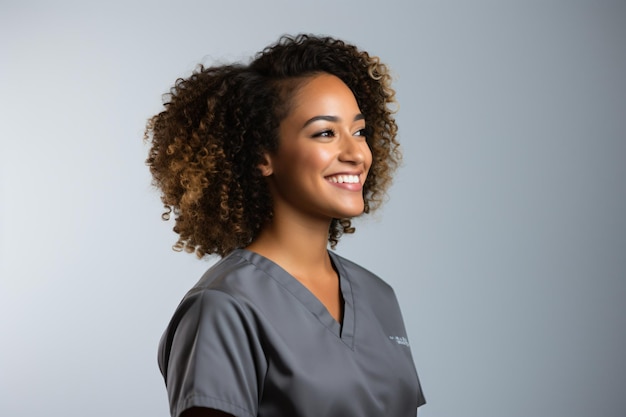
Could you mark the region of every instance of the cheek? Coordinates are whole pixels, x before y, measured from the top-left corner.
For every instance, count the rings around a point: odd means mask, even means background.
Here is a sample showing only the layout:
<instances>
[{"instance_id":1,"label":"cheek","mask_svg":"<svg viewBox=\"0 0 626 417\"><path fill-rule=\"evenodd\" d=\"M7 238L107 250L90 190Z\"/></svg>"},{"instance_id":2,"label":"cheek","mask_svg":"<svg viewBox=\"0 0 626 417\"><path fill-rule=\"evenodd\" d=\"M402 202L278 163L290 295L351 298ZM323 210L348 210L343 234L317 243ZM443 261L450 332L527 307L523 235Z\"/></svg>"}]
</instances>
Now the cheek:
<instances>
[{"instance_id":1,"label":"cheek","mask_svg":"<svg viewBox=\"0 0 626 417\"><path fill-rule=\"evenodd\" d=\"M320 168L324 168L331 164L334 157L334 153L324 147L311 147L303 152L299 157L303 164L312 167Z\"/></svg>"}]
</instances>

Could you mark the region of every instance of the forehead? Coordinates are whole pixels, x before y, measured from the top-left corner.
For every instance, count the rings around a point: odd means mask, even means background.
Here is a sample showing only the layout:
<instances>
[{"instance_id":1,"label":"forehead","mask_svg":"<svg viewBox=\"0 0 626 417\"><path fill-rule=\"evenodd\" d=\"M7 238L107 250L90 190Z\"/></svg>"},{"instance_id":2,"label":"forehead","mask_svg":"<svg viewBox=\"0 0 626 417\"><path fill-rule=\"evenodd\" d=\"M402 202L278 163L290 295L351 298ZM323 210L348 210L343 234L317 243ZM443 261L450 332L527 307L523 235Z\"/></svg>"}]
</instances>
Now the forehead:
<instances>
[{"instance_id":1,"label":"forehead","mask_svg":"<svg viewBox=\"0 0 626 417\"><path fill-rule=\"evenodd\" d=\"M359 109L354 95L350 89L342 80L335 76L327 73L322 73L311 76L304 80L294 93L291 104L291 113L298 113L335 112L343 112L350 111L358 113Z\"/></svg>"}]
</instances>

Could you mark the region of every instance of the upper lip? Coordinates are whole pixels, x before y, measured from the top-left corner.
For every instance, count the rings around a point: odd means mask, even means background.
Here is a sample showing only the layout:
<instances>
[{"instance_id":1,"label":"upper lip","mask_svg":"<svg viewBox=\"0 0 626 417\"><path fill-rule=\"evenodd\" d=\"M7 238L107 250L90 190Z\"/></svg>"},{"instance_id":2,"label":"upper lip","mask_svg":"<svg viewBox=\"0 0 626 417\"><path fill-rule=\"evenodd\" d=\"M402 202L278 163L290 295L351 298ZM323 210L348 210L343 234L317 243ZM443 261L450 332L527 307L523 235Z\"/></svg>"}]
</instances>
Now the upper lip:
<instances>
[{"instance_id":1,"label":"upper lip","mask_svg":"<svg viewBox=\"0 0 626 417\"><path fill-rule=\"evenodd\" d=\"M327 175L324 177L330 177L344 175L351 175L358 176L360 177L363 172L364 171L354 171L352 172L339 172Z\"/></svg>"}]
</instances>

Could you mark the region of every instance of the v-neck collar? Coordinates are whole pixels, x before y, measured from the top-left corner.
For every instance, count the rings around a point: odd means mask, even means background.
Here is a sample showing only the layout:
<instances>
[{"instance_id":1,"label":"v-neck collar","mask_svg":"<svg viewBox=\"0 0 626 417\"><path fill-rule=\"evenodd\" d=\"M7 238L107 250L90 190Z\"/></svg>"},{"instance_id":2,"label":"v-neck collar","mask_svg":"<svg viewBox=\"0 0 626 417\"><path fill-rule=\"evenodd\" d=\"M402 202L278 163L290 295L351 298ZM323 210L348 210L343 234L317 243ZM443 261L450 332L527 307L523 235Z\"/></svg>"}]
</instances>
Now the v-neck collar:
<instances>
[{"instance_id":1,"label":"v-neck collar","mask_svg":"<svg viewBox=\"0 0 626 417\"><path fill-rule=\"evenodd\" d=\"M354 299L350 279L338 256L333 251L328 251L331 261L337 272L343 300L343 315L341 324L336 321L318 298L293 276L273 261L255 252L245 249L236 249L232 254L242 257L262 270L290 293L314 315L321 324L325 326L328 330L345 343L349 348L353 348L355 326Z\"/></svg>"}]
</instances>

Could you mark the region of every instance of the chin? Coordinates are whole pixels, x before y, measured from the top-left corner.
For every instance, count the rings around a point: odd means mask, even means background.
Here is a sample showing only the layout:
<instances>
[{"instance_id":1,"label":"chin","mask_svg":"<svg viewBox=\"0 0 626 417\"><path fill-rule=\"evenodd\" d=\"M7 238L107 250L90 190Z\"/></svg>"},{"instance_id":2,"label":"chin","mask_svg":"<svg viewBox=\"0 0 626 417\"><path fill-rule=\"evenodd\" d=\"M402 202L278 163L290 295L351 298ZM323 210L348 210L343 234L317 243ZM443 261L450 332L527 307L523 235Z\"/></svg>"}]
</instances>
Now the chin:
<instances>
[{"instance_id":1,"label":"chin","mask_svg":"<svg viewBox=\"0 0 626 417\"><path fill-rule=\"evenodd\" d=\"M358 207L351 207L351 208L339 211L339 213L342 213L336 218L350 218L357 217L363 214L364 212L364 206L362 205Z\"/></svg>"}]
</instances>

